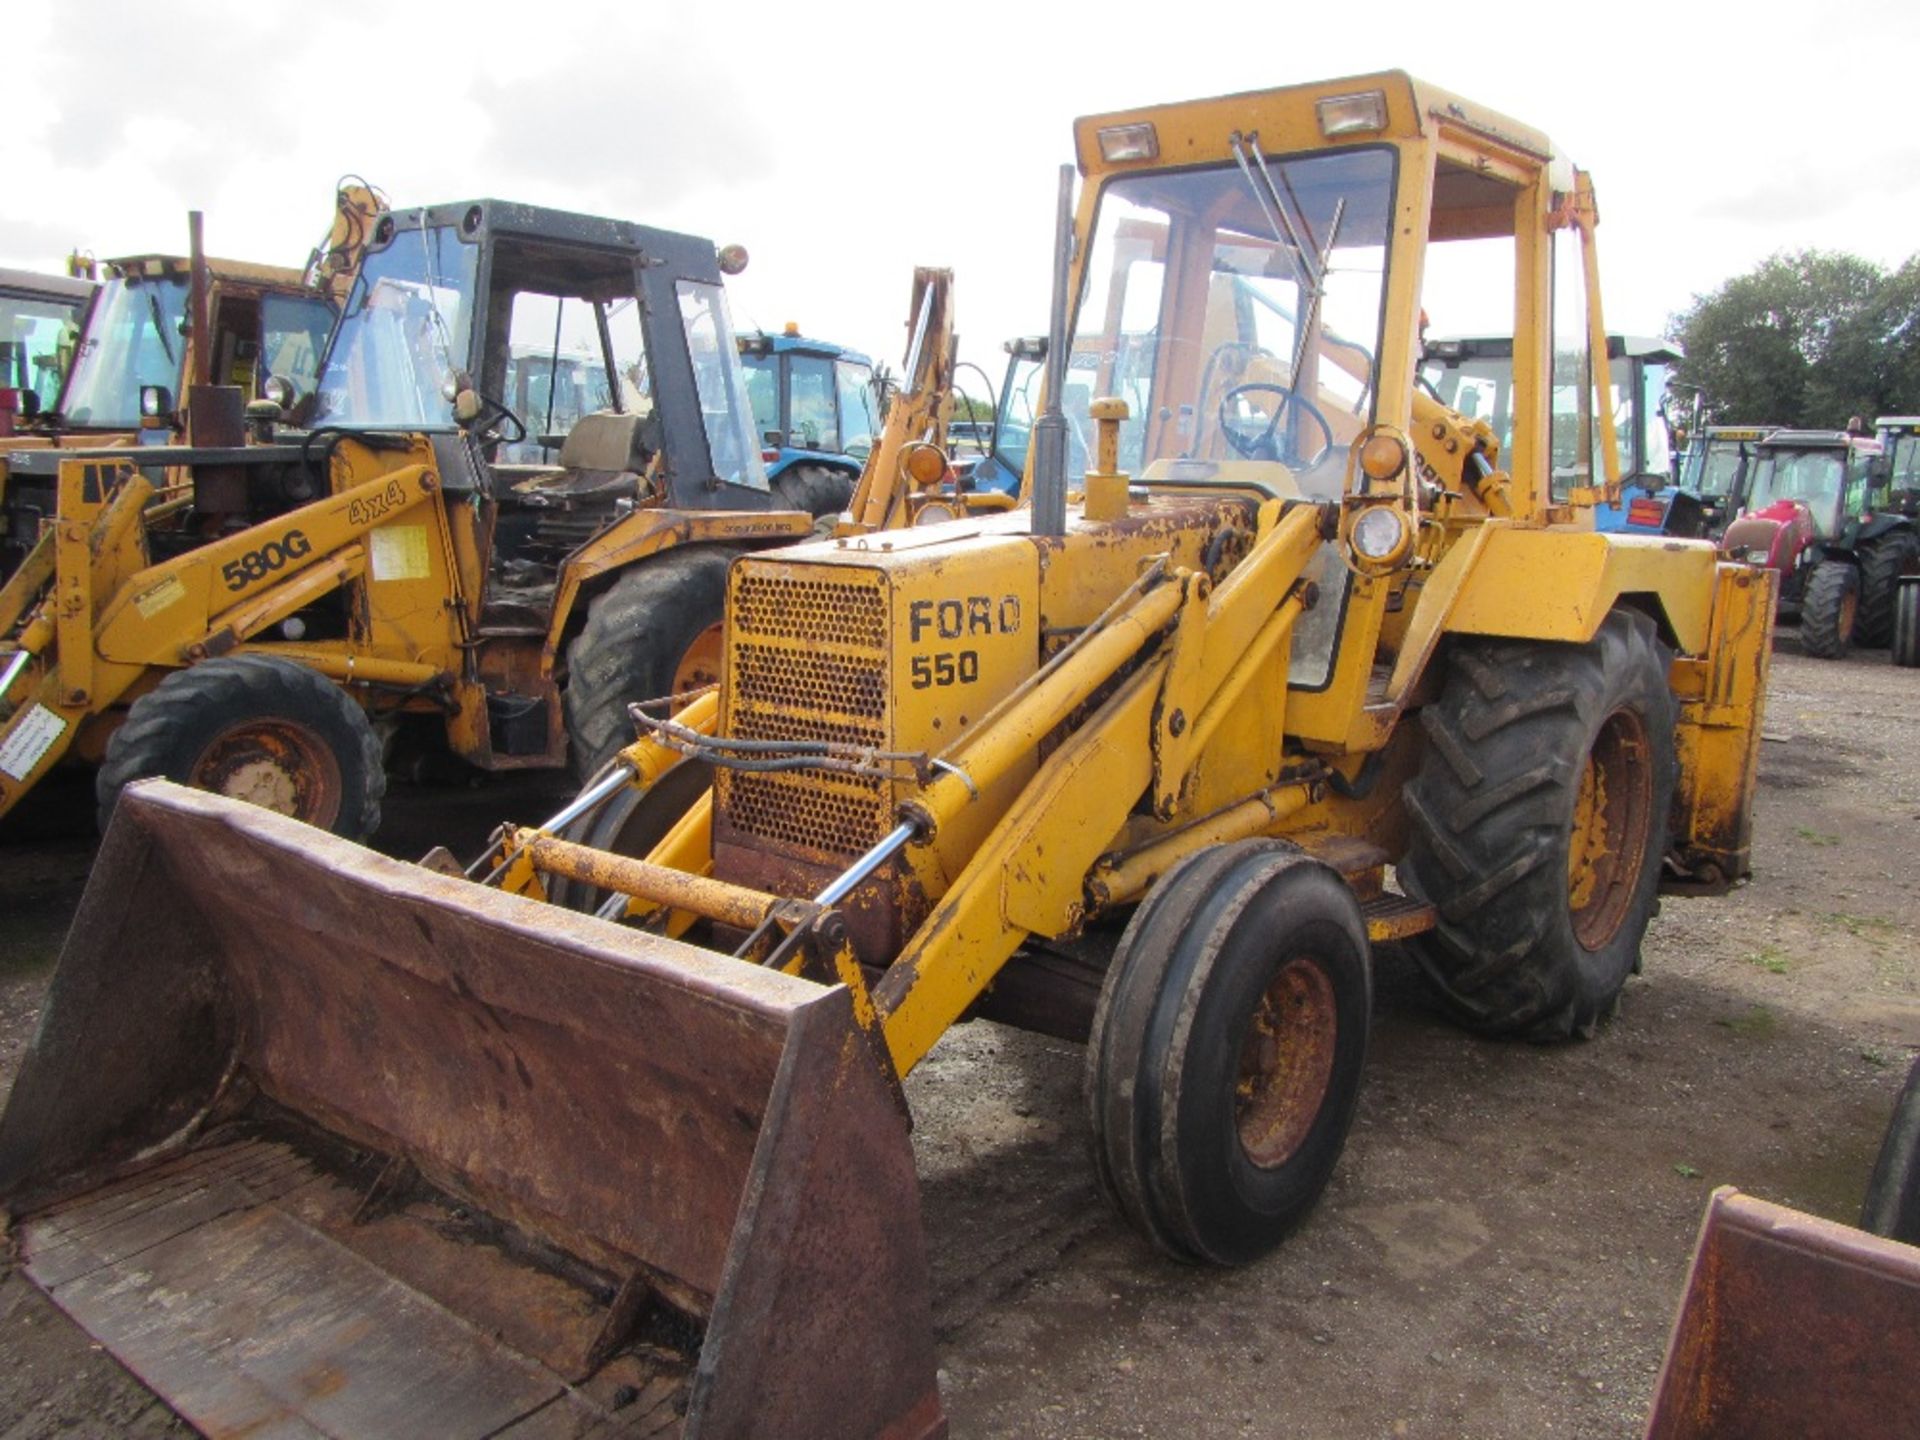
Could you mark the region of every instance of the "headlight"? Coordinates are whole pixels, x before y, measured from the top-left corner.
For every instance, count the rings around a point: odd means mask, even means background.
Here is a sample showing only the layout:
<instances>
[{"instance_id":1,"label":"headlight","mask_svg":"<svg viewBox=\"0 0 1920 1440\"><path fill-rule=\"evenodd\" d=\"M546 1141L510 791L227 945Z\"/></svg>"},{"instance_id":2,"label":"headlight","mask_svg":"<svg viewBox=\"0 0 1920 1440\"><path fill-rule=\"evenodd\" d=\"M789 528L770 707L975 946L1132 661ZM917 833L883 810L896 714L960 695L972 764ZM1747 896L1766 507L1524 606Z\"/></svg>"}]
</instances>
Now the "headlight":
<instances>
[{"instance_id":1,"label":"headlight","mask_svg":"<svg viewBox=\"0 0 1920 1440\"><path fill-rule=\"evenodd\" d=\"M1097 133L1098 143L1103 159L1110 164L1140 160L1152 160L1158 157L1157 133L1153 124L1148 122L1102 128Z\"/></svg>"},{"instance_id":2,"label":"headlight","mask_svg":"<svg viewBox=\"0 0 1920 1440\"><path fill-rule=\"evenodd\" d=\"M1350 543L1356 555L1377 565L1392 563L1405 548L1409 537L1409 529L1405 517L1396 508L1377 506L1366 510L1354 521L1350 531Z\"/></svg>"},{"instance_id":3,"label":"headlight","mask_svg":"<svg viewBox=\"0 0 1920 1440\"><path fill-rule=\"evenodd\" d=\"M150 419L157 419L168 415L172 408L172 400L169 390L164 386L153 385L140 387L140 410L143 417Z\"/></svg>"}]
</instances>

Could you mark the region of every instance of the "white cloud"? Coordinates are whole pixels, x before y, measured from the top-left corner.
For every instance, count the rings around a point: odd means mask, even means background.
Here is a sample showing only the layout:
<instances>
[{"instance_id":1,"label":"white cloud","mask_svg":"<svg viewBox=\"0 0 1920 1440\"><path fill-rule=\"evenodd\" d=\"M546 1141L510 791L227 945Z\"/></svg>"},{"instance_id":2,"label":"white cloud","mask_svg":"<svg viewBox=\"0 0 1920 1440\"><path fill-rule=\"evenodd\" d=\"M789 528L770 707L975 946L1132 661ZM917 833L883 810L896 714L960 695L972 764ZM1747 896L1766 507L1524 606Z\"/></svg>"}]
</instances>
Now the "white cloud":
<instances>
[{"instance_id":1,"label":"white cloud","mask_svg":"<svg viewBox=\"0 0 1920 1440\"><path fill-rule=\"evenodd\" d=\"M1810 21L1803 7L1761 2L1740 10L1623 0L1597 11L1509 4L1443 14L1428 3L1277 9L1205 1L1049 7L993 0L921 13L869 0L811 7L757 0L672 7L654 3L403 5L390 0L338 0L324 10L178 0L163 14L112 0L69 0L8 18L12 53L40 57L8 76L13 165L0 205L0 263L55 265L72 245L107 254L184 246L186 209L203 208L214 252L298 265L326 224L335 177L357 170L404 204L490 195L605 213L748 244L754 264L733 286L739 318L775 326L789 320L897 361L913 264L953 265L964 352L998 375L1000 339L1045 327L1055 168L1069 156L1074 115L1400 65L1543 129L1597 178L1609 320L1619 329L1654 330L1690 297L1780 248L1819 245L1897 262L1920 240L1920 197L1905 98L1883 62L1920 42L1920 20L1909 5L1843 0Z\"/></svg>"}]
</instances>

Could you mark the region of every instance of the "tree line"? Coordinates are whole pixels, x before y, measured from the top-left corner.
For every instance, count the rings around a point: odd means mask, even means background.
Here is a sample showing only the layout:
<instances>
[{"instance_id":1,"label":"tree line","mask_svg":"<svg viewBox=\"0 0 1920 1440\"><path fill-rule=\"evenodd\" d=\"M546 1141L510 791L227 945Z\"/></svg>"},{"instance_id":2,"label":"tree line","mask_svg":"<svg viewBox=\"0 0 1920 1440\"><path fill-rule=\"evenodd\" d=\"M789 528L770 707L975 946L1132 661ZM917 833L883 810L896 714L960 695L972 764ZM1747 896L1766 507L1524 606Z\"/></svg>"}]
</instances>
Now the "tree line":
<instances>
[{"instance_id":1,"label":"tree line","mask_svg":"<svg viewBox=\"0 0 1920 1440\"><path fill-rule=\"evenodd\" d=\"M1893 270L1849 253L1811 249L1775 255L1751 271L1733 278L1669 318L1669 334L1680 342L1686 357L1675 369L1673 391L1677 411L1686 412L1697 394L1702 422L1840 428L1855 416L1870 424L1877 414L1920 414L1920 253Z\"/></svg>"}]
</instances>

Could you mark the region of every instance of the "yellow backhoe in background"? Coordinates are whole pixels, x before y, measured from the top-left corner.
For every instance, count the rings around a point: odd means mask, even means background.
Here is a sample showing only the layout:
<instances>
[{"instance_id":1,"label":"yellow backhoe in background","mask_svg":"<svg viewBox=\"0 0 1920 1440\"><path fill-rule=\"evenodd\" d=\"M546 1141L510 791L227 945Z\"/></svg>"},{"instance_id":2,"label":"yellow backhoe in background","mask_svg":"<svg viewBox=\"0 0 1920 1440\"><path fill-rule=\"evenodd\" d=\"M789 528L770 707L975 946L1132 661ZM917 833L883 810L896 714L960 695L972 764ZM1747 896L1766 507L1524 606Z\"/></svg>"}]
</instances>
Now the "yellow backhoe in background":
<instances>
[{"instance_id":1,"label":"yellow backhoe in background","mask_svg":"<svg viewBox=\"0 0 1920 1440\"><path fill-rule=\"evenodd\" d=\"M268 382L275 397L247 407L253 388L191 387L189 445L125 450L46 449L13 455L14 482L37 476L58 502L0 599L0 817L65 757L95 765L102 823L127 782L156 774L260 803L343 834L363 837L377 826L387 745L417 735L488 771L574 763L584 779L634 735L626 704L694 688L716 677L726 564L742 550L807 536L816 518L765 476L745 402L715 246L701 238L495 200L369 215L344 189L337 224L314 268L323 281L351 275L337 330L307 374ZM519 417L499 396L531 395L538 411ZM810 499L838 513L851 485Z\"/></svg>"},{"instance_id":2,"label":"yellow backhoe in background","mask_svg":"<svg viewBox=\"0 0 1920 1440\"><path fill-rule=\"evenodd\" d=\"M193 1422L216 1433L302 1424L333 1433L572 1434L943 1435L911 1150L899 1082L957 1021L982 1014L1085 1039L1088 1113L1102 1186L1154 1247L1184 1261L1238 1265L1271 1250L1312 1208L1341 1156L1365 1067L1374 944L1409 944L1450 1012L1478 1032L1550 1040L1591 1033L1619 1001L1661 885L1722 892L1744 876L1773 592L1765 574L1699 544L1595 533L1591 508L1619 476L1555 502L1549 487L1556 284L1585 295L1583 384L1608 385L1590 187L1539 132L1396 72L1093 117L1076 125L1080 204L1063 174L1047 411L1034 425L1026 509L744 554L731 562L715 685L669 718L633 711L643 734L547 826L507 830L466 877L393 862L262 811L154 781L124 794L0 1128L0 1188L27 1276ZM1414 393L1427 257L1466 243L1503 257L1516 313L1512 446ZM1091 464L1068 484L1072 425L1081 424Z\"/></svg>"}]
</instances>

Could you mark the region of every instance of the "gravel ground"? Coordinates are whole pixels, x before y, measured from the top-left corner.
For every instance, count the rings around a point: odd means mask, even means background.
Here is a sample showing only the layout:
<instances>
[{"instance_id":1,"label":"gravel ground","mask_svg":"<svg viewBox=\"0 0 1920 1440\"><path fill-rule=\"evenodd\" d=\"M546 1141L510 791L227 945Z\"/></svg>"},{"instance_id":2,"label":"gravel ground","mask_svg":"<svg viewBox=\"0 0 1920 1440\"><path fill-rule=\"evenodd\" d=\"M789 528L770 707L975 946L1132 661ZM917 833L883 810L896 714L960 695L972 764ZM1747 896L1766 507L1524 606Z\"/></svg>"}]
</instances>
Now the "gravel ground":
<instances>
[{"instance_id":1,"label":"gravel ground","mask_svg":"<svg viewBox=\"0 0 1920 1440\"><path fill-rule=\"evenodd\" d=\"M1886 1116L1920 1039L1919 899L1904 870L1920 815L1920 776L1906 762L1920 740L1920 677L1870 653L1837 664L1805 660L1789 632L1776 654L1763 749L1753 883L1725 900L1666 900L1617 1018L1591 1042L1549 1048L1473 1041L1438 1016L1405 956L1381 953L1370 1067L1353 1136L1325 1199L1296 1236L1269 1260L1230 1274L1164 1263L1106 1210L1091 1181L1077 1046L980 1023L955 1030L910 1081L945 1399L956 1436L1194 1436L1629 1437L1640 1433L1707 1194L1721 1183L1839 1220L1853 1220ZM0 1438L188 1433L16 1275L0 1280ZM17 1064L92 851L86 838L43 832L0 848L0 1094ZM550 808L550 787L524 779L475 791L395 790L384 844L403 855L450 836L470 845L501 815L532 819Z\"/></svg>"}]
</instances>

